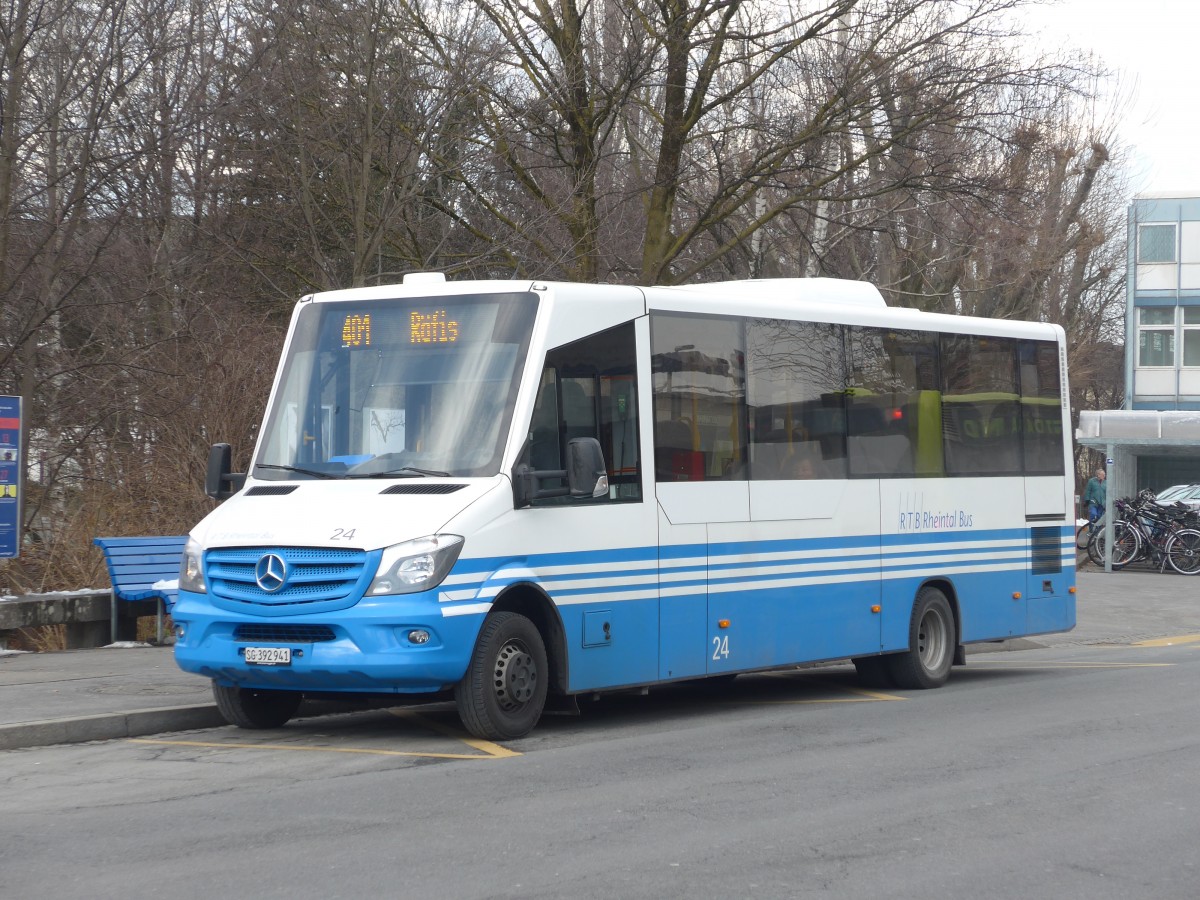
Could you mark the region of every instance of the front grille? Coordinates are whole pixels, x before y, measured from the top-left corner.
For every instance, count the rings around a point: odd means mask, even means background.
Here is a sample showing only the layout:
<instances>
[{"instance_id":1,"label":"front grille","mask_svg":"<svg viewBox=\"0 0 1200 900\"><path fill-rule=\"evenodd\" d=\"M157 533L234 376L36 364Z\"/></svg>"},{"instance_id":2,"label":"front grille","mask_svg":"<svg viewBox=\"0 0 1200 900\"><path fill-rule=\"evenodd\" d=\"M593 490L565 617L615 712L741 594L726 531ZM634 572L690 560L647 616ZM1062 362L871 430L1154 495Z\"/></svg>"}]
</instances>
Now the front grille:
<instances>
[{"instance_id":1,"label":"front grille","mask_svg":"<svg viewBox=\"0 0 1200 900\"><path fill-rule=\"evenodd\" d=\"M240 642L289 643L311 643L333 641L336 637L332 628L324 625L283 625L261 624L243 624L236 627L234 633L234 640Z\"/></svg>"},{"instance_id":2,"label":"front grille","mask_svg":"<svg viewBox=\"0 0 1200 900\"><path fill-rule=\"evenodd\" d=\"M340 601L352 596L364 573L368 554L363 550L291 547L251 547L247 548L217 548L209 550L205 557L205 570L211 594L234 607L286 607L293 608ZM287 570L282 587L274 591L266 591L257 583L256 567L261 559L269 554L280 556Z\"/></svg>"}]
</instances>

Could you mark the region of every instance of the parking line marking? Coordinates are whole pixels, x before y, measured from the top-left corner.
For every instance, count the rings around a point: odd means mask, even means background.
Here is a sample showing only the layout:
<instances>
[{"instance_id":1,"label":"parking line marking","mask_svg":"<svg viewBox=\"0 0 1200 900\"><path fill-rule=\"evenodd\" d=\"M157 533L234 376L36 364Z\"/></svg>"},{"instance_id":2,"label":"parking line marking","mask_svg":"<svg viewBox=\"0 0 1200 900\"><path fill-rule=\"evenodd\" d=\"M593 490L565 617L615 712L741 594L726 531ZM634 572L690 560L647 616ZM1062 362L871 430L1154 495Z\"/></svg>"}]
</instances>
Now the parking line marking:
<instances>
[{"instance_id":1,"label":"parking line marking","mask_svg":"<svg viewBox=\"0 0 1200 900\"><path fill-rule=\"evenodd\" d=\"M454 754L387 750L381 749L324 747L320 746L277 744L259 744L240 742L229 742L145 739L127 739L132 743L155 745L179 746L227 749L275 750L307 752L325 752L403 757L473 760L489 759L493 757L477 754Z\"/></svg>"},{"instance_id":2,"label":"parking line marking","mask_svg":"<svg viewBox=\"0 0 1200 900\"><path fill-rule=\"evenodd\" d=\"M399 718L410 719L421 726L457 740L480 751L489 758L507 758L521 756L522 754L489 741L465 736L460 732L429 719L422 715L411 710L403 709L388 709L389 713ZM480 758L469 755L465 758Z\"/></svg>"},{"instance_id":3,"label":"parking line marking","mask_svg":"<svg viewBox=\"0 0 1200 900\"><path fill-rule=\"evenodd\" d=\"M1144 647L1160 647L1200 643L1200 634L1188 634L1171 637L1136 642L1131 646Z\"/></svg>"},{"instance_id":4,"label":"parking line marking","mask_svg":"<svg viewBox=\"0 0 1200 900\"><path fill-rule=\"evenodd\" d=\"M757 699L751 697L741 698L734 702L747 702L759 704L786 704L807 705L893 701L904 701L910 698L836 683L809 676L808 680L819 684L824 687L846 692L855 696L827 698L783 700ZM763 673L770 677L785 678L793 673Z\"/></svg>"},{"instance_id":5,"label":"parking line marking","mask_svg":"<svg viewBox=\"0 0 1200 900\"><path fill-rule=\"evenodd\" d=\"M362 748L346 748L292 744L202 741L153 739L127 739L133 743L156 745L196 747L222 749L264 749L306 752L327 752L398 757L443 759L454 760L475 760L498 759L516 757L522 754L491 742L470 737L410 710L402 709L387 709L388 713L400 718L410 720L418 726L451 738L480 752L477 753L445 753Z\"/></svg>"},{"instance_id":6,"label":"parking line marking","mask_svg":"<svg viewBox=\"0 0 1200 900\"><path fill-rule=\"evenodd\" d=\"M1111 669L1173 667L1174 663L1085 663L1081 662L1039 663L1022 663L1016 662L1007 664L998 661L988 665L968 665L963 671L968 672L977 671L1023 669L1035 670L1046 669Z\"/></svg>"}]
</instances>

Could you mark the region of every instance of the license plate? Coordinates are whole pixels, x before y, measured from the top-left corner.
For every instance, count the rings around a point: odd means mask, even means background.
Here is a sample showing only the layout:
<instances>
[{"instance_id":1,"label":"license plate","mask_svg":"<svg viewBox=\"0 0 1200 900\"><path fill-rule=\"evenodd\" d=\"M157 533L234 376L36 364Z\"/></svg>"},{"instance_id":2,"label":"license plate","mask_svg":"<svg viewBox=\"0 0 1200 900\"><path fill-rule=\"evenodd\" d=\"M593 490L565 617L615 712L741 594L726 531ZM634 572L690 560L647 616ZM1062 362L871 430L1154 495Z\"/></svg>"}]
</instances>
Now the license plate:
<instances>
[{"instance_id":1,"label":"license plate","mask_svg":"<svg viewBox=\"0 0 1200 900\"><path fill-rule=\"evenodd\" d=\"M244 652L244 660L247 664L272 666L277 665L291 665L291 647L245 647Z\"/></svg>"}]
</instances>

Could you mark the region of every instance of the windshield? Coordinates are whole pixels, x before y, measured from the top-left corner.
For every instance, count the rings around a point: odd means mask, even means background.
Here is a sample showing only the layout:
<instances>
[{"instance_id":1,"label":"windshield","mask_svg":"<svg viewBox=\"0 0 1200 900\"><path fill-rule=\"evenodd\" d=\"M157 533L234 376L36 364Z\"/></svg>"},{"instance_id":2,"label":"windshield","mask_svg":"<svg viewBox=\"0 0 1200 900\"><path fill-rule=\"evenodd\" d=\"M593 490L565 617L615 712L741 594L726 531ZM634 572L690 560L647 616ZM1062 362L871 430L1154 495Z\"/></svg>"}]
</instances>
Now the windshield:
<instances>
[{"instance_id":1,"label":"windshield","mask_svg":"<svg viewBox=\"0 0 1200 900\"><path fill-rule=\"evenodd\" d=\"M498 472L537 305L536 294L512 293L361 302L313 303L301 310L253 474L260 479L453 476L489 476Z\"/></svg>"}]
</instances>

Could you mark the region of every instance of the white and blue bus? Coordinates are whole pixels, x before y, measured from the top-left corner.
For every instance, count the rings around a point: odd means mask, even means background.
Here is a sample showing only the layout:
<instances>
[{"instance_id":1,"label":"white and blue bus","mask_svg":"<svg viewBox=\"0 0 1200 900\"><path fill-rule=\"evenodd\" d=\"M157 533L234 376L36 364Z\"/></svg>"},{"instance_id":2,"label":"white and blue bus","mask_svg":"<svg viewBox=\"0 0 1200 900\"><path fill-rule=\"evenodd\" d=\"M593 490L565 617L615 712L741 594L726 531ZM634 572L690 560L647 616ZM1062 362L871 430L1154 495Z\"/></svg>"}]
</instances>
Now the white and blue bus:
<instances>
[{"instance_id":1,"label":"white and blue bus","mask_svg":"<svg viewBox=\"0 0 1200 900\"><path fill-rule=\"evenodd\" d=\"M362 694L453 696L466 729L485 739L511 739L530 732L549 701L569 703L574 696L833 660L852 659L862 677L902 688L939 687L971 644L1066 630L1075 625L1072 489L1064 334L1055 325L940 315L889 307L869 284L828 279L787 279L648 288L539 282L452 282L426 273L393 285L314 294L298 302L248 473L231 475L228 444L212 448L207 492L224 502L194 529L185 552L174 618L178 665L212 680L219 709L236 726L273 728L289 720L303 697Z\"/></svg>"}]
</instances>

